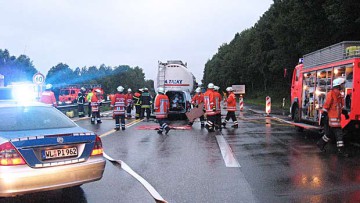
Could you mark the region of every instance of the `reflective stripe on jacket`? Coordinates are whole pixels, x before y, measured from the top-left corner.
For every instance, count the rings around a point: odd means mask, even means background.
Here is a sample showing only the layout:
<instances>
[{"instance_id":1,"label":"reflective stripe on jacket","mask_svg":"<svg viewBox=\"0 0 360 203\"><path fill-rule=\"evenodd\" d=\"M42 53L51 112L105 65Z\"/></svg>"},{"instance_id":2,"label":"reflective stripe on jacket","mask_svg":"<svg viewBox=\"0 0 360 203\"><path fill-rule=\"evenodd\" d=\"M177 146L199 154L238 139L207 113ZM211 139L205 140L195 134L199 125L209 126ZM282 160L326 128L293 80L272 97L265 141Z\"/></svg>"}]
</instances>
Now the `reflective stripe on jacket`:
<instances>
[{"instance_id":1,"label":"reflective stripe on jacket","mask_svg":"<svg viewBox=\"0 0 360 203\"><path fill-rule=\"evenodd\" d=\"M215 102L216 114L221 114L221 102L222 98L220 93L216 91L214 91L214 98Z\"/></svg>"},{"instance_id":2,"label":"reflective stripe on jacket","mask_svg":"<svg viewBox=\"0 0 360 203\"><path fill-rule=\"evenodd\" d=\"M125 113L125 108L127 105L127 99L126 95L120 93L116 93L112 101L111 102L111 107L112 105L114 107L113 111L114 115L124 115Z\"/></svg>"},{"instance_id":3,"label":"reflective stripe on jacket","mask_svg":"<svg viewBox=\"0 0 360 203\"><path fill-rule=\"evenodd\" d=\"M236 111L236 101L235 96L233 92L231 92L228 97L227 100L227 111L232 111L232 112Z\"/></svg>"},{"instance_id":4,"label":"reflective stripe on jacket","mask_svg":"<svg viewBox=\"0 0 360 203\"><path fill-rule=\"evenodd\" d=\"M217 115L215 114L217 113L213 110L216 110L215 102L214 97L214 91L213 89L209 89L205 92L204 97L204 102L205 114L209 116Z\"/></svg>"},{"instance_id":5,"label":"reflective stripe on jacket","mask_svg":"<svg viewBox=\"0 0 360 203\"><path fill-rule=\"evenodd\" d=\"M323 107L325 112L326 111L328 112L329 122L329 126L334 127L341 127L340 122L341 116L341 112L344 105L344 99L340 92L340 90L335 88L335 89L330 90L326 97L326 100Z\"/></svg>"},{"instance_id":6,"label":"reflective stripe on jacket","mask_svg":"<svg viewBox=\"0 0 360 203\"><path fill-rule=\"evenodd\" d=\"M155 113L156 118L167 118L168 114L168 111L170 107L168 96L163 94L158 94L155 98L155 103L154 107Z\"/></svg>"}]
</instances>

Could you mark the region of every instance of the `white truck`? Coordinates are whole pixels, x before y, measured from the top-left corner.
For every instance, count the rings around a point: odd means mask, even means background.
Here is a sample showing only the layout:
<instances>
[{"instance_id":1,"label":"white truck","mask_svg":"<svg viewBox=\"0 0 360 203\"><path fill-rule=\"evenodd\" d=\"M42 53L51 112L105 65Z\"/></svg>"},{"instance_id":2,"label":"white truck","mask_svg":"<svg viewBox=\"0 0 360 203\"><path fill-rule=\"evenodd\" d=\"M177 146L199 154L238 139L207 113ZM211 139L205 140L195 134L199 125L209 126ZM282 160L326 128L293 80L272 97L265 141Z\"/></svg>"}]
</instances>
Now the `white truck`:
<instances>
[{"instance_id":1,"label":"white truck","mask_svg":"<svg viewBox=\"0 0 360 203\"><path fill-rule=\"evenodd\" d=\"M167 96L169 97L170 104L170 108L169 115L178 115L182 117L186 118L185 113L190 110L191 106L191 94L194 88L196 80L192 73L191 73L187 67L187 64L179 60L172 60L164 63L159 61L158 64L158 71L157 78L154 82L154 88L156 92L158 87L163 87Z\"/></svg>"}]
</instances>

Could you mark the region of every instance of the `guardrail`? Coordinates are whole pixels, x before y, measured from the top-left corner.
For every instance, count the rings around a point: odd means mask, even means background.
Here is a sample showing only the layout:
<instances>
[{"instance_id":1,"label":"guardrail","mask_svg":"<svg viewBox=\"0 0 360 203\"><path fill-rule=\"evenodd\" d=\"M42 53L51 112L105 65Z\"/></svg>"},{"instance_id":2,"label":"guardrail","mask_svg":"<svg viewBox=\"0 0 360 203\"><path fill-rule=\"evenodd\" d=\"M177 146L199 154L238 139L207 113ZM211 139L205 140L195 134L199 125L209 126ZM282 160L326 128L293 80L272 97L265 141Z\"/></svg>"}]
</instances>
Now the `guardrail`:
<instances>
[{"instance_id":1,"label":"guardrail","mask_svg":"<svg viewBox=\"0 0 360 203\"><path fill-rule=\"evenodd\" d=\"M70 117L79 116L78 115L78 104L71 104L69 105L62 105L57 107L58 111L59 110ZM110 107L110 101L106 101L101 103L101 108L104 110L108 110ZM85 103L84 105L85 115L89 114L88 113L88 107L89 103ZM71 116L68 115L67 112L73 112Z\"/></svg>"}]
</instances>

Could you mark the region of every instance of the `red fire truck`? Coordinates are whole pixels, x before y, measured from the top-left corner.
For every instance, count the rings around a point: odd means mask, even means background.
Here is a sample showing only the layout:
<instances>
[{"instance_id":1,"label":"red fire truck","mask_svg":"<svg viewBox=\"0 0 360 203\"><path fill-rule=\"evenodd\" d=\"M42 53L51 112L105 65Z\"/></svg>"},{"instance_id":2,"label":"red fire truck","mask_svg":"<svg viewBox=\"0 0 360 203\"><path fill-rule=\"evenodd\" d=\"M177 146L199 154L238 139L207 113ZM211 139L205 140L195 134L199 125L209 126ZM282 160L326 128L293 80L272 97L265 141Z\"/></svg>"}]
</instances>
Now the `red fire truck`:
<instances>
[{"instance_id":1,"label":"red fire truck","mask_svg":"<svg viewBox=\"0 0 360 203\"><path fill-rule=\"evenodd\" d=\"M59 104L69 104L76 103L77 101L78 94L80 91L82 86L83 87L86 89L85 92L85 97L92 87L93 90L98 89L99 89L102 91L102 95L104 93L103 88L102 90L101 85L93 84L75 84L73 85L68 85L60 89L59 96Z\"/></svg>"},{"instance_id":2,"label":"red fire truck","mask_svg":"<svg viewBox=\"0 0 360 203\"><path fill-rule=\"evenodd\" d=\"M313 128L318 129L322 129L321 113L323 105L325 101L327 92L331 89L333 80L340 77L346 80L344 93L345 107L348 110L350 118L346 119L342 114L341 124L342 128L349 131L358 131L360 124L360 41L345 41L316 51L306 55L300 60L293 73L291 91L291 106L290 108L291 116L299 130Z\"/></svg>"}]
</instances>

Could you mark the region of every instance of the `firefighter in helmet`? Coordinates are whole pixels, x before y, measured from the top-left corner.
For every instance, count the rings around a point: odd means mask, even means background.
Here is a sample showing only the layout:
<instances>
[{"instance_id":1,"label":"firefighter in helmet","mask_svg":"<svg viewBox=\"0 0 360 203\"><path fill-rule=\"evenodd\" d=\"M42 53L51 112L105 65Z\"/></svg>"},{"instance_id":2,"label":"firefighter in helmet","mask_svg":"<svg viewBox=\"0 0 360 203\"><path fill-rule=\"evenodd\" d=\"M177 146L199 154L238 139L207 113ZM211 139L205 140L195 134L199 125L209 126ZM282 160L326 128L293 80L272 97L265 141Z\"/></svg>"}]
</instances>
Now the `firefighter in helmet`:
<instances>
[{"instance_id":1,"label":"firefighter in helmet","mask_svg":"<svg viewBox=\"0 0 360 203\"><path fill-rule=\"evenodd\" d=\"M77 99L78 109L78 115L80 118L85 116L84 109L85 98L83 92L84 91L80 91L79 90Z\"/></svg>"},{"instance_id":2,"label":"firefighter in helmet","mask_svg":"<svg viewBox=\"0 0 360 203\"><path fill-rule=\"evenodd\" d=\"M55 107L57 107L57 104L55 96L52 90L50 89L52 89L52 85L51 84L47 84L45 87L45 91L41 94L40 102L51 105Z\"/></svg>"},{"instance_id":3,"label":"firefighter in helmet","mask_svg":"<svg viewBox=\"0 0 360 203\"><path fill-rule=\"evenodd\" d=\"M151 110L152 98L148 90L148 88L144 88L140 98L141 106L141 111L140 118L143 119L145 115L145 111L146 113L146 117L148 122L149 121Z\"/></svg>"},{"instance_id":4,"label":"firefighter in helmet","mask_svg":"<svg viewBox=\"0 0 360 203\"><path fill-rule=\"evenodd\" d=\"M214 97L216 109L215 124L215 129L217 129L221 131L221 103L222 97L220 93L219 92L220 87L218 86L214 86Z\"/></svg>"},{"instance_id":5,"label":"firefighter in helmet","mask_svg":"<svg viewBox=\"0 0 360 203\"><path fill-rule=\"evenodd\" d=\"M214 95L214 85L213 83L209 83L207 87L207 91L204 94L204 107L206 118L207 116L206 129L210 132L214 132L215 125L216 119L216 107Z\"/></svg>"},{"instance_id":6,"label":"firefighter in helmet","mask_svg":"<svg viewBox=\"0 0 360 203\"><path fill-rule=\"evenodd\" d=\"M165 91L163 87L159 87L157 96L155 98L155 102L154 107L156 119L158 120L160 127L158 131L159 134L162 134L163 130L165 130L165 134L168 134L169 130L170 132L170 127L169 127L167 122L168 112L170 107L169 100L168 96L165 93Z\"/></svg>"},{"instance_id":7,"label":"firefighter in helmet","mask_svg":"<svg viewBox=\"0 0 360 203\"><path fill-rule=\"evenodd\" d=\"M131 117L131 111L133 108L133 97L132 90L129 88L128 88L126 96L127 100L126 113L126 117L130 119Z\"/></svg>"},{"instance_id":8,"label":"firefighter in helmet","mask_svg":"<svg viewBox=\"0 0 360 203\"><path fill-rule=\"evenodd\" d=\"M91 101L93 94L94 96L93 90L91 87L89 90L89 93L87 94L86 99L88 103L88 117L92 116L91 115L92 110L91 109Z\"/></svg>"},{"instance_id":9,"label":"firefighter in helmet","mask_svg":"<svg viewBox=\"0 0 360 203\"><path fill-rule=\"evenodd\" d=\"M100 112L101 98L101 90L97 89L94 92L94 93L91 98L91 103L90 101L92 115L91 119L91 123L94 124L95 122L95 117L97 122L98 123L102 123L100 116Z\"/></svg>"},{"instance_id":10,"label":"firefighter in helmet","mask_svg":"<svg viewBox=\"0 0 360 203\"><path fill-rule=\"evenodd\" d=\"M123 93L124 89L122 86L118 86L117 88L117 92L114 96L112 101L111 102L111 106L113 109L113 113L115 116L115 130L120 130L120 118L121 120L121 129L124 130L125 130L125 113L127 105L127 98L125 94Z\"/></svg>"},{"instance_id":11,"label":"firefighter in helmet","mask_svg":"<svg viewBox=\"0 0 360 203\"><path fill-rule=\"evenodd\" d=\"M191 105L192 103L193 108L198 108L200 104L204 103L204 95L201 91L201 88L199 87L195 89L196 94L192 97ZM201 128L205 127L204 126L204 124L205 118L204 120L204 116L203 114L200 118ZM194 121L190 121L189 124L191 126L192 126Z\"/></svg>"},{"instance_id":12,"label":"firefighter in helmet","mask_svg":"<svg viewBox=\"0 0 360 203\"><path fill-rule=\"evenodd\" d=\"M135 107L135 119L139 119L140 118L141 108L141 102L140 100L141 94L143 90L141 89L139 89L133 96L133 103Z\"/></svg>"},{"instance_id":13,"label":"firefighter in helmet","mask_svg":"<svg viewBox=\"0 0 360 203\"><path fill-rule=\"evenodd\" d=\"M225 129L227 123L230 119L231 118L233 122L233 126L231 127L238 128L238 123L237 119L235 115L236 107L236 99L234 94L233 91L232 87L227 87L226 90L228 93L228 97L226 101L227 103L227 114L225 119L222 125Z\"/></svg>"},{"instance_id":14,"label":"firefighter in helmet","mask_svg":"<svg viewBox=\"0 0 360 203\"><path fill-rule=\"evenodd\" d=\"M326 100L323 106L322 119L324 126L324 130L325 134L322 137L317 143L317 145L321 151L325 151L325 146L330 140L330 136L335 136L337 146L338 150L338 154L347 157L348 155L344 150L344 143L343 138L345 133L342 129L340 124L341 118L341 114L343 114L347 120L349 117L347 110L344 109L344 98L341 93L344 88L345 78L338 78L333 81L333 86L326 96Z\"/></svg>"}]
</instances>

